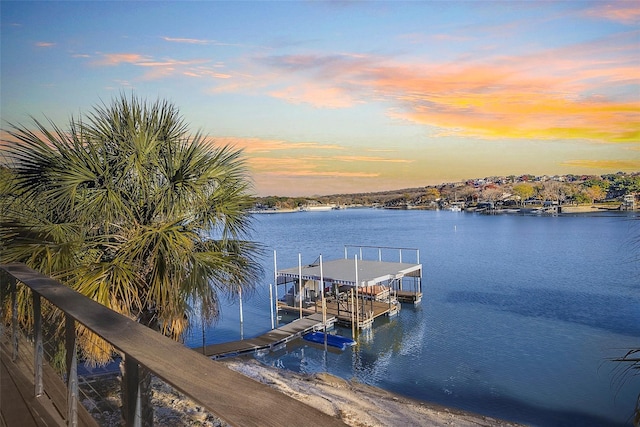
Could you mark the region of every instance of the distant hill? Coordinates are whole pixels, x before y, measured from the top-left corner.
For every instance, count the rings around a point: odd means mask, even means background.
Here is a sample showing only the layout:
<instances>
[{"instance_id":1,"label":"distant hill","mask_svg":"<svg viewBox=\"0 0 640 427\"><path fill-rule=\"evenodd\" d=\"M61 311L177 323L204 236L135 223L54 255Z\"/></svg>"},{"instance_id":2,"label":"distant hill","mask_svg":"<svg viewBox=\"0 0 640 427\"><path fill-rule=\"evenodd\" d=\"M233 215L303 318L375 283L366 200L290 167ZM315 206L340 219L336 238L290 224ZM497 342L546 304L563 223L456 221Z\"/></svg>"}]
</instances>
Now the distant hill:
<instances>
[{"instance_id":1,"label":"distant hill","mask_svg":"<svg viewBox=\"0 0 640 427\"><path fill-rule=\"evenodd\" d=\"M524 198L531 198L542 201L553 200L563 203L579 204L597 201L616 201L629 194L640 195L640 172L628 173L619 172L615 174L600 175L570 175L540 176L529 175L479 178L453 183L374 192L346 193L308 197L290 197L278 196L256 197L255 202L256 207L263 208L293 209L310 204L333 205L342 207L353 206L409 207L427 209L445 206L452 202L463 202L470 204L481 202L512 201L521 200L521 189L530 187Z\"/></svg>"}]
</instances>

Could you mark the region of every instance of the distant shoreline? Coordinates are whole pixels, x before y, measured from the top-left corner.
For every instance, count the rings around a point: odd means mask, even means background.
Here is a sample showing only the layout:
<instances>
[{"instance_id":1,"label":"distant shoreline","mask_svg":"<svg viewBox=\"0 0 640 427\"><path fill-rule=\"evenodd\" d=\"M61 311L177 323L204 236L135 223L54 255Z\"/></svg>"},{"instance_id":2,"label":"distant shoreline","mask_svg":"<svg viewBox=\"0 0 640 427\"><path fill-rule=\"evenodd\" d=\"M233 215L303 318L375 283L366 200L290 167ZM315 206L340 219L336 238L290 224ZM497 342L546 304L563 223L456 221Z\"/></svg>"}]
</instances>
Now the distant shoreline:
<instances>
[{"instance_id":1,"label":"distant shoreline","mask_svg":"<svg viewBox=\"0 0 640 427\"><path fill-rule=\"evenodd\" d=\"M523 214L550 213L552 206L548 207L537 206L533 207L507 207L491 209L485 208L479 208L475 205L462 210L466 212L481 213L512 214ZM623 210L618 207L613 207L610 205L561 205L559 214L603 213L604 212L633 212L638 210ZM373 205L369 206L358 205L356 206L343 206L338 210L355 209L375 209L398 210L442 210L446 211L450 209L435 209L423 207L382 207ZM283 209L272 208L268 209L256 209L248 211L252 214L264 215L293 213L303 213L307 211L296 209ZM541 212L541 208L545 210L545 212Z\"/></svg>"}]
</instances>

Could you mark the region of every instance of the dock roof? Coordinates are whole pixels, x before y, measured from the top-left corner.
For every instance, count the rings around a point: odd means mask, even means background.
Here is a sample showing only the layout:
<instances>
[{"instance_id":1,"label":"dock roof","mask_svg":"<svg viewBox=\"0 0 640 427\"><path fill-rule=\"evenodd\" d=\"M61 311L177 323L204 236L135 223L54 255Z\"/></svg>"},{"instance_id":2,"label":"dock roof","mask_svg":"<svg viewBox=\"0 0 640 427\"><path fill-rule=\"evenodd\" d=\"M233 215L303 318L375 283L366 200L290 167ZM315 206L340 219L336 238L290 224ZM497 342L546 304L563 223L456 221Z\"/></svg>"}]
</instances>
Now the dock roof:
<instances>
[{"instance_id":1,"label":"dock roof","mask_svg":"<svg viewBox=\"0 0 640 427\"><path fill-rule=\"evenodd\" d=\"M399 279L406 276L417 277L421 277L422 264L418 264L364 260L357 260L358 278L359 286L370 286L393 279ZM338 259L322 262L323 277L325 282L334 282L340 284L354 286L356 285L356 259ZM282 283L294 280L299 280L300 275L299 266L290 268L278 270L278 283ZM302 279L320 281L320 264L302 265Z\"/></svg>"}]
</instances>

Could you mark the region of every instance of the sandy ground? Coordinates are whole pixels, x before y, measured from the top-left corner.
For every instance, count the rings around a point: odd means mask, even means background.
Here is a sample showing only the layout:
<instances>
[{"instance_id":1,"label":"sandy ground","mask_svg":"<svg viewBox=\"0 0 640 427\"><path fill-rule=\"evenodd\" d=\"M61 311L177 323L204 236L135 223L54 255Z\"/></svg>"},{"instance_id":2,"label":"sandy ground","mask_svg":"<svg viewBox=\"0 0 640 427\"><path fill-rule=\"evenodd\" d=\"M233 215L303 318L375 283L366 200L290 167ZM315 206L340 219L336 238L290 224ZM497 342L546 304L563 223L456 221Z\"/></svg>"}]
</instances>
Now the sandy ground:
<instances>
[{"instance_id":1,"label":"sandy ground","mask_svg":"<svg viewBox=\"0 0 640 427\"><path fill-rule=\"evenodd\" d=\"M522 425L406 398L356 381L347 381L326 373L306 375L266 366L250 357L240 357L220 361L229 368L267 385L302 402L340 419L346 424L353 427L438 426L473 427L516 427ZM227 427L226 423L157 378L153 380L154 425L165 427ZM82 402L102 427L115 427L121 425L119 385L118 377L112 376L81 385L85 396ZM93 396L86 394L87 387L94 392Z\"/></svg>"},{"instance_id":2,"label":"sandy ground","mask_svg":"<svg viewBox=\"0 0 640 427\"><path fill-rule=\"evenodd\" d=\"M266 366L253 359L238 358L223 361L229 368L270 386L300 401L313 406L326 413L340 418L347 424L354 427L421 426L454 426L458 427L499 426L504 427L519 426L519 424L503 421L480 415L468 413L406 398L354 381L349 381L324 373L305 375Z\"/></svg>"}]
</instances>

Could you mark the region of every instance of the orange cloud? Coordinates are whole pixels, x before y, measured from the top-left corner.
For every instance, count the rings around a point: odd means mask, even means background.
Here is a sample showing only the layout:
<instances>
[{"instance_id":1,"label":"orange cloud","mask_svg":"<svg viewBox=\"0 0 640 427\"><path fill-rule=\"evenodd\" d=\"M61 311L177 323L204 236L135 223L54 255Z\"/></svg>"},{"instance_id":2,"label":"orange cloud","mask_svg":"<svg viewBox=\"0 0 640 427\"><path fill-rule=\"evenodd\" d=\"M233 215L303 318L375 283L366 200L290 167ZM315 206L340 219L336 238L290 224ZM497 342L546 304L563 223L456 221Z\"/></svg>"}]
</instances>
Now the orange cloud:
<instances>
[{"instance_id":1,"label":"orange cloud","mask_svg":"<svg viewBox=\"0 0 640 427\"><path fill-rule=\"evenodd\" d=\"M379 103L386 106L388 117L428 127L431 135L451 135L492 139L584 140L607 143L635 143L640 135L640 100L637 96L639 85L637 32L627 32L590 42L514 56L468 56L465 61L449 62L426 61L402 62L387 58L356 54L314 55L284 55L255 58L250 68L239 72L227 72L221 63L210 64L208 60L185 61L173 60L159 60L132 53L106 55L97 63L101 65L133 64L146 70L144 77L150 79L179 75L194 78L205 78L215 81L216 87L208 90L212 93L237 92L265 93L293 104L305 103L321 108L348 108L367 103ZM625 11L634 16L640 7L616 3L615 7L603 9L607 16L618 16ZM166 41L196 44L210 43L209 40L164 37ZM263 141L245 149L259 151L267 148ZM270 150L275 149L272 140Z\"/></svg>"},{"instance_id":2,"label":"orange cloud","mask_svg":"<svg viewBox=\"0 0 640 427\"><path fill-rule=\"evenodd\" d=\"M306 97L307 87L338 88L343 99L356 100L360 103L382 102L389 105L388 115L436 129L436 134L453 134L484 138L587 139L592 141L633 143L638 136L640 117L640 100L637 96L640 84L637 32L626 32L583 43L513 56L468 55L464 61L449 62L427 61L401 62L387 58L361 55L293 55L262 58L261 63L279 71L272 84L299 80L300 84L288 84L286 94L271 92L275 96L295 102L314 102L314 98L323 99L311 92ZM313 105L338 107L342 105L317 102ZM406 38L416 38L415 33Z\"/></svg>"},{"instance_id":3,"label":"orange cloud","mask_svg":"<svg viewBox=\"0 0 640 427\"><path fill-rule=\"evenodd\" d=\"M51 47L55 46L55 43L51 42L38 42L34 45L36 45L36 47Z\"/></svg>"},{"instance_id":4,"label":"orange cloud","mask_svg":"<svg viewBox=\"0 0 640 427\"><path fill-rule=\"evenodd\" d=\"M129 53L119 53L117 54L104 54L100 60L94 62L94 65L99 65L114 66L119 65L122 63L138 64L143 62L148 61L147 57L139 54Z\"/></svg>"},{"instance_id":5,"label":"orange cloud","mask_svg":"<svg viewBox=\"0 0 640 427\"><path fill-rule=\"evenodd\" d=\"M510 90L499 90L486 94L468 94L464 96L448 95L441 95L436 99L429 98L421 105L417 103L411 106L412 110L405 112L392 114L392 116L445 129L444 133L489 138L566 139L587 139L596 141L632 143L637 141L640 136L640 104L627 102L608 102L604 100L570 100L557 95L534 92L524 93L515 93Z\"/></svg>"},{"instance_id":6,"label":"orange cloud","mask_svg":"<svg viewBox=\"0 0 640 427\"><path fill-rule=\"evenodd\" d=\"M270 95L274 97L284 99L294 104L307 103L318 107L329 108L343 108L353 106L356 102L350 94L338 87L327 87L321 84L309 83L305 83L297 86L291 86L285 89L271 92Z\"/></svg>"},{"instance_id":7,"label":"orange cloud","mask_svg":"<svg viewBox=\"0 0 640 427\"><path fill-rule=\"evenodd\" d=\"M341 99L362 102L383 102L394 106L387 111L389 116L438 129L436 135L459 135L482 138L537 139L578 139L612 143L631 143L637 141L640 131L640 100L633 96L640 84L640 76L637 72L637 45L632 34L622 34L605 40L513 57L499 57L459 63L404 63L359 55L328 56L296 55L267 58L263 62L286 73L279 78L303 81L299 86L288 85L286 95L296 94L288 98L282 93L271 94L294 102L306 101L318 106L349 107L349 102L331 104L323 101L321 90L310 92L309 87L340 88L327 94L340 93ZM606 97L609 91L617 95Z\"/></svg>"}]
</instances>

